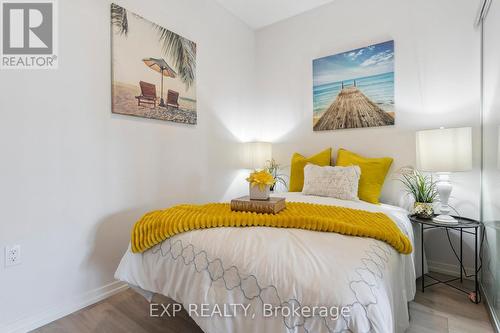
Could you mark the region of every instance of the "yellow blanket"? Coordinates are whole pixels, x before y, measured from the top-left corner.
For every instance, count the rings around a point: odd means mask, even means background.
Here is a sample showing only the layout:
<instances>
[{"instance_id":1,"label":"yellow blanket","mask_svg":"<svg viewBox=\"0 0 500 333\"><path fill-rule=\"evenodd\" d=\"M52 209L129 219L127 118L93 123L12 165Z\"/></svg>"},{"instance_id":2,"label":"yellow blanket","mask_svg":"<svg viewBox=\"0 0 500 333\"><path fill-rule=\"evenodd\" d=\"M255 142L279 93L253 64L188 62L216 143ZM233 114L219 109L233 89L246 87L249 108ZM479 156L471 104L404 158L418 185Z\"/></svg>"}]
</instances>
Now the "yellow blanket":
<instances>
[{"instance_id":1,"label":"yellow blanket","mask_svg":"<svg viewBox=\"0 0 500 333\"><path fill-rule=\"evenodd\" d=\"M287 209L275 215L244 212L234 212L230 210L230 205L226 203L216 203L201 205L179 205L168 209L149 212L140 219L134 226L131 239L133 253L143 252L166 239L183 232L198 229L221 227L242 227L259 226L301 229L328 232L334 232L346 235L371 238L386 242L399 252L403 254L409 254L412 250L411 242L401 231L389 217L382 213L376 213L342 207L304 203L287 203Z\"/></svg>"}]
</instances>

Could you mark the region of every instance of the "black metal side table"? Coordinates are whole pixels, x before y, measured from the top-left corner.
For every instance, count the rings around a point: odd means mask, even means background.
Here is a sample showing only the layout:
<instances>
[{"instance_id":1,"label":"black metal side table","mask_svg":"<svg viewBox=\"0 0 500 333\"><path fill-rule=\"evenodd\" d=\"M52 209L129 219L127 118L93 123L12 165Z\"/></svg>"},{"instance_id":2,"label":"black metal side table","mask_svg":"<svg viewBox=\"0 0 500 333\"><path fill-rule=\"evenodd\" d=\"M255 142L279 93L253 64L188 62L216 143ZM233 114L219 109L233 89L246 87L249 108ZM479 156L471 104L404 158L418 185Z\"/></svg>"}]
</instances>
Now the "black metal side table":
<instances>
[{"instance_id":1,"label":"black metal side table","mask_svg":"<svg viewBox=\"0 0 500 333\"><path fill-rule=\"evenodd\" d=\"M474 237L475 250L474 255L475 260L474 269L474 286L475 298L474 302L478 305L479 301L478 268L478 231L482 225L479 221L467 218L453 216L459 221L455 224L447 224L437 223L430 219L426 219L420 218L414 215L409 215L409 218L413 223L420 224L421 242L421 258L422 276L421 289L423 293L426 288L438 284L445 284L448 286L465 293L469 295L471 291L465 290L450 283L459 280L463 283L463 274L464 270L463 263L463 233L475 236ZM444 280L439 279L428 274L424 274L424 231L438 228L460 232L460 247L459 252L460 277ZM424 276L426 276L437 282L426 285L425 284ZM475 229L472 231L469 229Z\"/></svg>"}]
</instances>

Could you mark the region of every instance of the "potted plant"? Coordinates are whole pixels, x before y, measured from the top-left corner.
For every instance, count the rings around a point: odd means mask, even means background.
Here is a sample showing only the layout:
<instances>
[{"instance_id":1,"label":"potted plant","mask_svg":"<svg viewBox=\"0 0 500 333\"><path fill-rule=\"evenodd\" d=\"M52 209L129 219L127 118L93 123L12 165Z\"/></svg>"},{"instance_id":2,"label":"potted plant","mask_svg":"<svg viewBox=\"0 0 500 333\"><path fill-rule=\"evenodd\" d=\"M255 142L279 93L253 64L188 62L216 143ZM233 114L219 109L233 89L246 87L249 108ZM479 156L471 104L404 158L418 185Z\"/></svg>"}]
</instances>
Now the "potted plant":
<instances>
[{"instance_id":1,"label":"potted plant","mask_svg":"<svg viewBox=\"0 0 500 333\"><path fill-rule=\"evenodd\" d=\"M270 192L270 187L275 184L275 180L271 174L267 170L263 170L259 171L255 170L256 171L252 172L246 180L249 182L249 194L251 200L268 200Z\"/></svg>"},{"instance_id":2,"label":"potted plant","mask_svg":"<svg viewBox=\"0 0 500 333\"><path fill-rule=\"evenodd\" d=\"M265 170L266 170L271 174L275 181L275 183L271 185L270 190L270 191L274 191L277 184L281 184L286 188L287 186L285 178L285 175L281 174L280 172L281 166L273 159L266 161L266 163Z\"/></svg>"},{"instance_id":3,"label":"potted plant","mask_svg":"<svg viewBox=\"0 0 500 333\"><path fill-rule=\"evenodd\" d=\"M417 170L409 170L406 172L402 172L400 180L404 186L406 191L414 200L413 213L418 217L427 219L432 218L434 213L433 204L438 194L436 188L436 183L431 176L423 174Z\"/></svg>"}]
</instances>

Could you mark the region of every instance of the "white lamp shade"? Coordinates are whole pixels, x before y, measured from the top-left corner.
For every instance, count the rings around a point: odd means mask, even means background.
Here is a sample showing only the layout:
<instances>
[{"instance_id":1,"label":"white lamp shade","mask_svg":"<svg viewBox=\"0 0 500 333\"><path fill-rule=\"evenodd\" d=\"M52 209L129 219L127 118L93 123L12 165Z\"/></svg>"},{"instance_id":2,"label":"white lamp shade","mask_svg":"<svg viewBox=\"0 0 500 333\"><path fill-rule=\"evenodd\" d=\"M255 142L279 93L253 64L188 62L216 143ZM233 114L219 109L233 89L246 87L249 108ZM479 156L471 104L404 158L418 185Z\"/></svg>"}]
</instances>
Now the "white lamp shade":
<instances>
[{"instance_id":1,"label":"white lamp shade","mask_svg":"<svg viewBox=\"0 0 500 333\"><path fill-rule=\"evenodd\" d=\"M467 171L472 169L472 127L440 129L418 131L416 134L417 168L423 171L434 172L452 172Z\"/></svg>"},{"instance_id":2,"label":"white lamp shade","mask_svg":"<svg viewBox=\"0 0 500 333\"><path fill-rule=\"evenodd\" d=\"M272 156L272 144L268 142L250 142L244 144L243 155L244 164L246 168L251 169L262 169L265 165L266 161L271 160Z\"/></svg>"}]
</instances>

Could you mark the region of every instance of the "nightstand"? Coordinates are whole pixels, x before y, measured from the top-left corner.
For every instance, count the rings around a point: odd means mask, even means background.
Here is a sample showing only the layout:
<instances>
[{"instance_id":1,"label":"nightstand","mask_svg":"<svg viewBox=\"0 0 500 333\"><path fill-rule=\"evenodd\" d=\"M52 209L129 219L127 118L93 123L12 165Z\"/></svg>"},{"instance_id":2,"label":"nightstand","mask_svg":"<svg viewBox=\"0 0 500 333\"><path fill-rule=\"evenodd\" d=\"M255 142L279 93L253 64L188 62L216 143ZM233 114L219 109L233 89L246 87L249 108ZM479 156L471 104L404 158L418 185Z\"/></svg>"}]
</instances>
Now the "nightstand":
<instances>
[{"instance_id":1,"label":"nightstand","mask_svg":"<svg viewBox=\"0 0 500 333\"><path fill-rule=\"evenodd\" d=\"M421 289L423 293L426 288L438 284L445 284L448 286L470 295L471 291L463 289L450 283L459 280L463 283L463 274L464 270L463 261L463 238L464 234L471 235L474 237L474 256L475 260L474 269L474 286L475 298L474 302L479 304L478 267L478 232L482 225L479 221L467 218L454 216L459 222L455 224L443 224L434 222L432 219L425 219L417 217L413 215L408 216L412 223L420 224L421 242L421 260L422 274ZM424 257L423 253L424 249L424 231L433 229L445 229L448 231L454 231L460 234L460 247L458 257L459 255L460 277L446 280L442 280L432 276L429 274L424 274ZM431 284L425 285L425 275L435 281Z\"/></svg>"}]
</instances>

